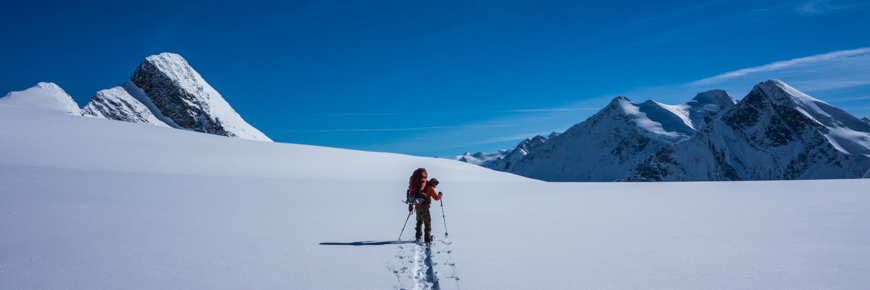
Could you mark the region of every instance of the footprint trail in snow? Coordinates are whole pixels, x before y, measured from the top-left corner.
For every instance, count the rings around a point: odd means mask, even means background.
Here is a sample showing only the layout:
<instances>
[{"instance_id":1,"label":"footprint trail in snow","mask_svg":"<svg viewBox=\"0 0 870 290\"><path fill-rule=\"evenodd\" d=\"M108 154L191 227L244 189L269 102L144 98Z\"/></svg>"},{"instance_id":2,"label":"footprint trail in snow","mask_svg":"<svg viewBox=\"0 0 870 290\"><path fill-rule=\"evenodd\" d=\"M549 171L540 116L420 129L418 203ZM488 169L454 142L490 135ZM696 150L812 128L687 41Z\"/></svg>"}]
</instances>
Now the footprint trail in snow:
<instances>
[{"instance_id":1,"label":"footprint trail in snow","mask_svg":"<svg viewBox=\"0 0 870 290\"><path fill-rule=\"evenodd\" d=\"M459 289L459 278L456 274L456 267L453 261L449 245L453 243L446 239L433 242L427 251L426 247L415 245L404 245L398 246L399 251L395 257L399 259L397 265L391 265L387 267L396 278L398 284L394 289L415 290L422 290ZM456 281L442 286L441 281Z\"/></svg>"}]
</instances>

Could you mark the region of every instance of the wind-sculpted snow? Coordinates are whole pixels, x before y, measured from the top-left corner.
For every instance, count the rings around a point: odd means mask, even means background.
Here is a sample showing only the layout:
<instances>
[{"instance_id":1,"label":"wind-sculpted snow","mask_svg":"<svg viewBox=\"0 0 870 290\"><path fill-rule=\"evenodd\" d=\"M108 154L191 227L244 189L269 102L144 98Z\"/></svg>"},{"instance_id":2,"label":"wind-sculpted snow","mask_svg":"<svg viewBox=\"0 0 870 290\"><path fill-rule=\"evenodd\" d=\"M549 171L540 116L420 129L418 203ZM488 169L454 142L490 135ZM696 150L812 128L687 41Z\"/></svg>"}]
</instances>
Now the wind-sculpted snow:
<instances>
[{"instance_id":1,"label":"wind-sculpted snow","mask_svg":"<svg viewBox=\"0 0 870 290\"><path fill-rule=\"evenodd\" d=\"M44 110L59 112L71 115L81 115L81 111L73 99L62 89L54 83L46 82L41 82L33 87L22 91L16 91L10 92L0 99L0 104L10 105L30 108Z\"/></svg>"},{"instance_id":2,"label":"wind-sculpted snow","mask_svg":"<svg viewBox=\"0 0 870 290\"><path fill-rule=\"evenodd\" d=\"M727 111L735 103L734 99L723 91L719 90L699 94L689 102L679 105L666 105L651 100L637 105L624 97L617 97L606 107L585 121L575 125L561 135L555 134L548 138L538 136L525 140L509 155L483 166L497 170L515 173L524 176L549 181L613 181L622 178L636 164L666 145L677 143L688 139L695 134L697 128L702 128L722 111Z\"/></svg>"},{"instance_id":3,"label":"wind-sculpted snow","mask_svg":"<svg viewBox=\"0 0 870 290\"><path fill-rule=\"evenodd\" d=\"M141 123L165 127L171 127L157 118L148 107L135 98L122 86L118 86L113 88L99 91L95 94L86 106L82 110L83 115L103 118L108 119L136 123Z\"/></svg>"},{"instance_id":4,"label":"wind-sculpted snow","mask_svg":"<svg viewBox=\"0 0 870 290\"><path fill-rule=\"evenodd\" d=\"M149 56L138 67L131 79L137 87L141 88L161 113L172 120L178 126L200 132L239 138L264 141L271 141L268 137L243 120L230 106L217 91L212 88L180 55L169 53Z\"/></svg>"},{"instance_id":5,"label":"wind-sculpted snow","mask_svg":"<svg viewBox=\"0 0 870 290\"><path fill-rule=\"evenodd\" d=\"M632 169L626 179L630 181L692 181L715 180L772 180L846 178L862 178L870 169L870 125L841 110L804 94L776 79L756 85L740 103L685 142L666 146Z\"/></svg>"}]
</instances>

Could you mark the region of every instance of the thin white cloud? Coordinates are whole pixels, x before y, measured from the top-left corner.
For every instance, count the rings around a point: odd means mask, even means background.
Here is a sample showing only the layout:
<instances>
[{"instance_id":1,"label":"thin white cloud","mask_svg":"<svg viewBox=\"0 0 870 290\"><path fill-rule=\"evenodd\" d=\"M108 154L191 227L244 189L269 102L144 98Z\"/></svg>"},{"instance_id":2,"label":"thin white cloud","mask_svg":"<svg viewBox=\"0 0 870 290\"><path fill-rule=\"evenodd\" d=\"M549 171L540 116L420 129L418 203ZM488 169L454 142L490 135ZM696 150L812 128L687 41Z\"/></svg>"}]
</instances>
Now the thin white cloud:
<instances>
[{"instance_id":1,"label":"thin white cloud","mask_svg":"<svg viewBox=\"0 0 870 290\"><path fill-rule=\"evenodd\" d=\"M847 1L827 0L816 0L814 1L810 1L803 3L797 7L796 12L802 16L813 16L820 15L842 10L851 10L870 6L870 2L853 1L845 0Z\"/></svg>"},{"instance_id":2,"label":"thin white cloud","mask_svg":"<svg viewBox=\"0 0 870 290\"><path fill-rule=\"evenodd\" d=\"M745 76L751 74L762 72L767 72L787 69L796 66L828 61L848 57L870 53L870 47L856 49L839 51L822 54L782 61L774 62L766 65L738 70L724 73L716 76L699 80L688 84L690 86L701 86L718 83L730 79Z\"/></svg>"}]
</instances>

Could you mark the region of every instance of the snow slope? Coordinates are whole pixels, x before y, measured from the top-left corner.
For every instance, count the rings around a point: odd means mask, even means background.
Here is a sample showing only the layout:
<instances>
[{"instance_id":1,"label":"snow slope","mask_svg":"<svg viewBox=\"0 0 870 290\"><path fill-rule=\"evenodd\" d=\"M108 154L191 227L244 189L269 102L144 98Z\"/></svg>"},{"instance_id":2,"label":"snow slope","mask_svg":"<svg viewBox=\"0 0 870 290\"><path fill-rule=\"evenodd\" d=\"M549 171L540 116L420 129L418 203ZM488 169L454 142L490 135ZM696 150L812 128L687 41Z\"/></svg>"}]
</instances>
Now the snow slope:
<instances>
[{"instance_id":1,"label":"snow slope","mask_svg":"<svg viewBox=\"0 0 870 290\"><path fill-rule=\"evenodd\" d=\"M426 282L427 264L441 289L861 289L870 283L870 223L870 197L864 192L870 180L658 183L546 183L451 160L278 143L257 142L147 125L73 116L0 104L0 289L426 289L436 285ZM395 243L408 212L400 201L411 171L422 166L441 181L449 239L443 239L445 229L438 204L432 209L434 233L439 239L428 257L415 245ZM411 224L402 237L410 239Z\"/></svg>"},{"instance_id":2,"label":"snow slope","mask_svg":"<svg viewBox=\"0 0 870 290\"><path fill-rule=\"evenodd\" d=\"M56 84L49 82L40 82L36 85L28 89L21 91L16 91L10 92L0 99L0 104L12 105L51 111L60 112L71 115L81 115L81 111L73 99L62 89Z\"/></svg>"}]
</instances>

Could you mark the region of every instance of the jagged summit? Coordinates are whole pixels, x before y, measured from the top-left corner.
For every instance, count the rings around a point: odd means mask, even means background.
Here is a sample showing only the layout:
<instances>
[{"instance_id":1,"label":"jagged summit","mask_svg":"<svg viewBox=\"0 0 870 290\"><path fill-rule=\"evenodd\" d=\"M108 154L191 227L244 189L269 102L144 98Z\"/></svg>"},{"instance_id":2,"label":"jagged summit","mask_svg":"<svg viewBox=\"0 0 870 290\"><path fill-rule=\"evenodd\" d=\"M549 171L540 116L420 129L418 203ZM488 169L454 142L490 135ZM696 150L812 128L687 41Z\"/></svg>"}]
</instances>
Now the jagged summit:
<instances>
[{"instance_id":1,"label":"jagged summit","mask_svg":"<svg viewBox=\"0 0 870 290\"><path fill-rule=\"evenodd\" d=\"M162 53L158 55L148 56L138 67L131 78L120 86L98 91L81 110L73 99L56 84L47 82L40 82L35 86L23 91L13 91L0 99L1 104L61 112L72 115L79 115L182 129L231 137L272 142L267 136L243 120L218 92L207 83L180 55L172 53Z\"/></svg>"},{"instance_id":2,"label":"jagged summit","mask_svg":"<svg viewBox=\"0 0 870 290\"><path fill-rule=\"evenodd\" d=\"M147 57L139 66L131 78L132 83L137 87L142 89L154 107L180 127L190 129L194 131L253 140L271 141L268 137L243 120L230 106L217 91L212 88L180 55L172 53L162 53Z\"/></svg>"},{"instance_id":3,"label":"jagged summit","mask_svg":"<svg viewBox=\"0 0 870 290\"><path fill-rule=\"evenodd\" d=\"M34 86L22 91L16 91L10 92L0 99L0 104L17 106L60 112L71 115L81 115L80 109L71 96L67 94L64 90L54 83L50 82L39 82Z\"/></svg>"},{"instance_id":4,"label":"jagged summit","mask_svg":"<svg viewBox=\"0 0 870 290\"><path fill-rule=\"evenodd\" d=\"M225 136L264 141L271 141L268 137L242 119L213 87L209 85L189 64L182 56L172 53L162 53L149 56L138 66L132 77L120 86L97 92L83 109L83 115L122 121L169 127Z\"/></svg>"},{"instance_id":5,"label":"jagged summit","mask_svg":"<svg viewBox=\"0 0 870 290\"><path fill-rule=\"evenodd\" d=\"M808 118L825 126L834 128L845 127L852 130L865 131L870 130L866 123L842 110L832 106L820 100L814 98L799 91L779 80L772 79L755 86L750 94L760 95L768 100L775 105L793 108Z\"/></svg>"}]
</instances>

